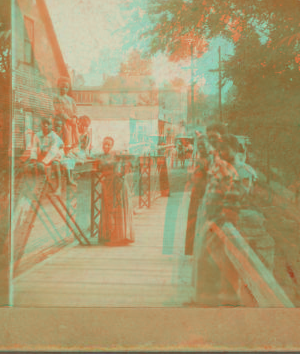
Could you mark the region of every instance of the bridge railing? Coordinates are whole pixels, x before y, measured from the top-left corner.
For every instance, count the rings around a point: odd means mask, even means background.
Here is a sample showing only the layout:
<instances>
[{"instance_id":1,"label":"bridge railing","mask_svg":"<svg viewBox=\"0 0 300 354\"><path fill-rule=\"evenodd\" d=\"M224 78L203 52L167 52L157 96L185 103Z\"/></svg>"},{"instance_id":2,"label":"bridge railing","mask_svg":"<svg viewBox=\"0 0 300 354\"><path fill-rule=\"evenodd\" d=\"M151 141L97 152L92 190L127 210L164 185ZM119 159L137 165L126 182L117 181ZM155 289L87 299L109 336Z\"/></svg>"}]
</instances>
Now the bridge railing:
<instances>
[{"instance_id":1,"label":"bridge railing","mask_svg":"<svg viewBox=\"0 0 300 354\"><path fill-rule=\"evenodd\" d=\"M278 283L271 272L245 239L235 227L229 222L225 223L221 230L215 223L208 223L205 226L204 232L209 230L215 233L224 246L226 254L236 271L237 277L228 275L228 280L234 289L239 295L244 306L291 308L295 306ZM220 258L214 249L208 249L212 257L218 265ZM219 263L219 268L223 265Z\"/></svg>"},{"instance_id":2,"label":"bridge railing","mask_svg":"<svg viewBox=\"0 0 300 354\"><path fill-rule=\"evenodd\" d=\"M76 239L83 244L89 244L89 239L94 236L99 226L101 215L101 190L100 173L98 169L101 160L97 158L75 166L74 177L77 181L77 186L67 185L65 175L63 181L62 195L59 197L52 195L51 189L45 176L40 175L32 180L24 173L19 173L18 178L15 182L13 221L12 225L14 236L14 260L17 273L21 272L42 260L49 255L54 253L62 247ZM157 157L146 156L141 158L133 155L121 155L117 157L119 161L118 166L119 171L124 178L127 184L132 205L134 209L141 207L150 207L154 197L160 197L160 187L158 171L154 168Z\"/></svg>"},{"instance_id":3,"label":"bridge railing","mask_svg":"<svg viewBox=\"0 0 300 354\"><path fill-rule=\"evenodd\" d=\"M136 157L132 155L121 155L117 157L118 163L115 167L115 172L116 178L124 178L124 182L129 192L130 201L134 210L145 207L150 208L154 201L161 196L167 196L169 192L168 178L166 164L165 156L157 156L145 155L140 157ZM90 231L91 237L100 236L101 228L97 227L101 222L102 213L101 198L101 184L100 180L102 175L101 171L96 168L91 175L91 233Z\"/></svg>"}]
</instances>

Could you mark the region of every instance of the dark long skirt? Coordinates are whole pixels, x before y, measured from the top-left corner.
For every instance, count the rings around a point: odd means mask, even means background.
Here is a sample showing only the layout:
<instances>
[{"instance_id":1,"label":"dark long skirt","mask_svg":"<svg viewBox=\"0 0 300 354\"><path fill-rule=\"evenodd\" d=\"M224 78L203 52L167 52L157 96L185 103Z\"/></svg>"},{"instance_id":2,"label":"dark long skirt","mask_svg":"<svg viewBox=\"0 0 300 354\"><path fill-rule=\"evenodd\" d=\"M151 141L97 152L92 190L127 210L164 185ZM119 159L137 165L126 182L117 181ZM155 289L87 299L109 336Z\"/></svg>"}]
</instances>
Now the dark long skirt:
<instances>
[{"instance_id":1,"label":"dark long skirt","mask_svg":"<svg viewBox=\"0 0 300 354\"><path fill-rule=\"evenodd\" d=\"M204 192L204 188L203 183L200 184L192 188L190 201L188 215L187 228L186 232L185 247L185 255L193 255L193 251L195 234L196 224L198 211L200 203L202 200Z\"/></svg>"},{"instance_id":2,"label":"dark long skirt","mask_svg":"<svg viewBox=\"0 0 300 354\"><path fill-rule=\"evenodd\" d=\"M123 245L134 242L134 234L132 220L132 207L127 184L124 179L113 175L107 175L102 181L102 224L101 237L103 241L106 241L106 246Z\"/></svg>"}]
</instances>

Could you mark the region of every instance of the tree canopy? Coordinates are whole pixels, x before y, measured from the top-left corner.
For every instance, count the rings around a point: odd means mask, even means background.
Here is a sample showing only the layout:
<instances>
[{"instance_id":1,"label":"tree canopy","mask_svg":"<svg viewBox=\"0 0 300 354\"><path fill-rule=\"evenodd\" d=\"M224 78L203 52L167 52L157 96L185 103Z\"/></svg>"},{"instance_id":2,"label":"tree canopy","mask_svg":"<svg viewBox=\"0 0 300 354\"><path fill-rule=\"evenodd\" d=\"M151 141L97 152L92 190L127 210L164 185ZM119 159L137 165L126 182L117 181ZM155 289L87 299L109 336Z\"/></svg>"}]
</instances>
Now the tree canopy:
<instances>
[{"instance_id":1,"label":"tree canopy","mask_svg":"<svg viewBox=\"0 0 300 354\"><path fill-rule=\"evenodd\" d=\"M298 89L300 82L300 0L246 0L149 0L148 9L148 14L152 24L152 28L145 31L144 36L150 40L150 47L149 52L153 55L158 52L163 52L169 55L170 60L184 59L187 53L186 44L188 38L200 47L197 55L201 56L209 47L210 40L219 37L225 38L234 45L234 54L222 63L222 73L224 80L232 82L233 86L229 93L225 104L226 118L233 131L239 134L249 135L258 151L270 149L272 163L276 164L288 171L297 169L296 174L300 172L299 168L294 166L300 166L299 151L300 153L299 134L300 120L299 116Z\"/></svg>"}]
</instances>

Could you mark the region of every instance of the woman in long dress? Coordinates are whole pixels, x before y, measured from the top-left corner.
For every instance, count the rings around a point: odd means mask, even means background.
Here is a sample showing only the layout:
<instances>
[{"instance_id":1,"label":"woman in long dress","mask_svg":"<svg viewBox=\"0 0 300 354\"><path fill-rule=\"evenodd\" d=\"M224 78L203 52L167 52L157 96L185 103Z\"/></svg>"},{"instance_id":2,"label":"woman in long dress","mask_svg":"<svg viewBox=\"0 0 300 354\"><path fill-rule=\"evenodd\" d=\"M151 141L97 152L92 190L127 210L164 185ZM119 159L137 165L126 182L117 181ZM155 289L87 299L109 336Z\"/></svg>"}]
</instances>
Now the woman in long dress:
<instances>
[{"instance_id":1,"label":"woman in long dress","mask_svg":"<svg viewBox=\"0 0 300 354\"><path fill-rule=\"evenodd\" d=\"M101 237L107 246L116 246L127 245L134 242L134 235L132 219L133 213L132 207L127 184L124 177L121 173L118 172L118 165L115 154L112 151L114 141L110 136L103 139L103 150L104 154L101 161L101 168L102 176L101 180L102 186L102 203L100 227L100 231Z\"/></svg>"},{"instance_id":2,"label":"woman in long dress","mask_svg":"<svg viewBox=\"0 0 300 354\"><path fill-rule=\"evenodd\" d=\"M77 122L77 110L76 103L74 99L68 95L71 87L69 78L61 77L58 81L59 94L54 97L53 106L54 104L55 115L59 115L63 121L64 125L64 134L66 137L64 143L66 149L70 149L78 147L79 137Z\"/></svg>"}]
</instances>

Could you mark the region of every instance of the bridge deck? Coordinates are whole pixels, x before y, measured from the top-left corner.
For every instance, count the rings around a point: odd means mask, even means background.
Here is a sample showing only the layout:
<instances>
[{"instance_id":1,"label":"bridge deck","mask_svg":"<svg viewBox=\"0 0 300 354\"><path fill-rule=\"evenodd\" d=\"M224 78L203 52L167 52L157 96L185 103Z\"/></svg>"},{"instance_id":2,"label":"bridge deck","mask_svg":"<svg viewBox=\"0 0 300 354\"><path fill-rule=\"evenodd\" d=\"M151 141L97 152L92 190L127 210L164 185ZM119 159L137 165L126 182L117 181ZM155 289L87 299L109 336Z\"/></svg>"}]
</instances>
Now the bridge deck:
<instances>
[{"instance_id":1,"label":"bridge deck","mask_svg":"<svg viewBox=\"0 0 300 354\"><path fill-rule=\"evenodd\" d=\"M136 234L136 241L133 245L126 247L111 248L95 245L90 247L74 245L63 250L27 272L16 277L14 283L14 306L67 306L88 307L99 306L128 307L143 306L148 307L171 306L180 306L184 303L190 301L193 291L191 284L192 271L191 258L183 256L187 206L183 199L183 187L186 177L181 171L173 171L171 178L171 188L172 194L170 198L160 198L148 209L143 209L142 213L134 217L134 227ZM267 207L257 196L259 204L266 217L266 228L275 240L275 260L274 277L295 306L299 306L299 292L296 281L299 277L299 250L297 246L299 237L298 216L294 221L291 208L281 209L280 203ZM36 241L40 241L41 237L40 233L41 227L36 227L27 248L31 250ZM40 220L36 220L37 226L41 225Z\"/></svg>"},{"instance_id":2,"label":"bridge deck","mask_svg":"<svg viewBox=\"0 0 300 354\"><path fill-rule=\"evenodd\" d=\"M142 213L134 217L134 225L136 236L136 242L128 247L82 246L77 245L65 249L27 272L17 277L14 282L14 306L57 307L92 307L96 306L125 307L143 306L148 307L171 306L179 306L186 302L190 301L192 292L191 281L191 263L187 257L183 256L184 233L178 231L173 235L175 229L178 206L182 199L182 193L175 193L169 198L161 198L157 200L151 209L143 209Z\"/></svg>"}]
</instances>

